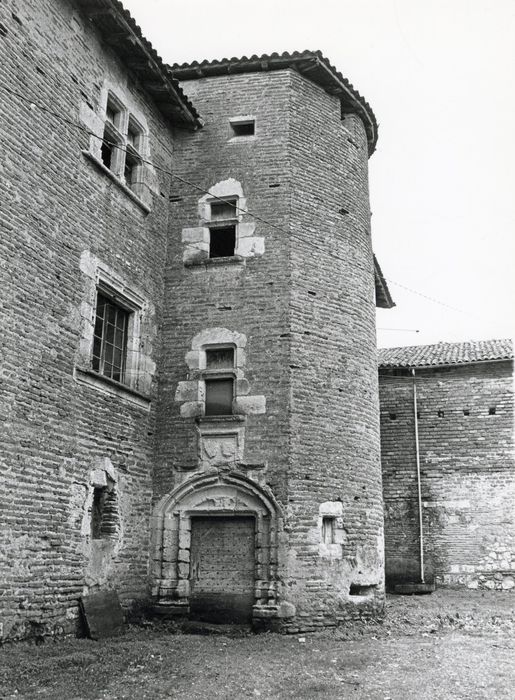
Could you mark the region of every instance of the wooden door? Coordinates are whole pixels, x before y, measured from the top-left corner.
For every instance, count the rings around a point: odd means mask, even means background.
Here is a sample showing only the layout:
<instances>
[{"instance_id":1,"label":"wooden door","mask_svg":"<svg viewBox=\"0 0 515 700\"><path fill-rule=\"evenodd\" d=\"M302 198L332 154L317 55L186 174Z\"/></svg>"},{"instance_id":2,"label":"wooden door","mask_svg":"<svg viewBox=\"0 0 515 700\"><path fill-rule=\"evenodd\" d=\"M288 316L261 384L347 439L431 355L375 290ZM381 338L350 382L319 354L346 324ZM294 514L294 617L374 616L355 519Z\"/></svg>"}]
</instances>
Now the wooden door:
<instances>
[{"instance_id":1,"label":"wooden door","mask_svg":"<svg viewBox=\"0 0 515 700\"><path fill-rule=\"evenodd\" d=\"M245 623L251 620L254 601L255 567L255 521L253 517L235 516L222 517L192 517L190 560L190 582L191 586L190 603L191 618L219 623Z\"/></svg>"}]
</instances>

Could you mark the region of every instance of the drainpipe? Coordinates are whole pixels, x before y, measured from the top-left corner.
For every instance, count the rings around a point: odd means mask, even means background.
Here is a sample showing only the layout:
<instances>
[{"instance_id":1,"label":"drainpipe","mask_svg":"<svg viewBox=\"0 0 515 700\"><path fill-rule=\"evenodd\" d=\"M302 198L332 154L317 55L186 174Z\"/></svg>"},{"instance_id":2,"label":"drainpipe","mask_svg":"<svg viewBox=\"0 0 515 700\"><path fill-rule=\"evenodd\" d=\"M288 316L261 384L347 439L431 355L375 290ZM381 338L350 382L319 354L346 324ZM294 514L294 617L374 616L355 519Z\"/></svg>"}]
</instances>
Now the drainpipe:
<instances>
[{"instance_id":1,"label":"drainpipe","mask_svg":"<svg viewBox=\"0 0 515 700\"><path fill-rule=\"evenodd\" d=\"M418 500L419 526L419 539L420 547L419 551L420 571L420 579L423 584L424 582L424 544L423 521L422 506L421 483L420 461L419 438L418 426L417 393L415 369L411 370L413 381L413 401L414 421L415 437L416 459L417 486Z\"/></svg>"}]
</instances>

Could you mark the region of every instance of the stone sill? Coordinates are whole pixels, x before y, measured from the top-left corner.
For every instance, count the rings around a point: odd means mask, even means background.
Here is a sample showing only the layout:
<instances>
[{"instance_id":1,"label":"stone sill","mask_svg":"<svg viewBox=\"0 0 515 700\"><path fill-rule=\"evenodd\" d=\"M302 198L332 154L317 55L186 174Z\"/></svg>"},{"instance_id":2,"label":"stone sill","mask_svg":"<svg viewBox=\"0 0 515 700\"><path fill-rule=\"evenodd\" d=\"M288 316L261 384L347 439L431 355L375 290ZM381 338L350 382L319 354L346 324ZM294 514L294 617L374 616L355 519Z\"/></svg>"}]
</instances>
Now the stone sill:
<instances>
[{"instance_id":1,"label":"stone sill","mask_svg":"<svg viewBox=\"0 0 515 700\"><path fill-rule=\"evenodd\" d=\"M81 384L87 385L105 394L117 396L126 402L148 411L150 410L151 398L130 387L108 377L100 374L88 368L75 367L74 373L74 377L77 382Z\"/></svg>"},{"instance_id":2,"label":"stone sill","mask_svg":"<svg viewBox=\"0 0 515 700\"><path fill-rule=\"evenodd\" d=\"M95 156L89 150L82 150L82 154L89 160L102 172L109 178L146 214L150 214L151 208L147 205L121 180Z\"/></svg>"},{"instance_id":3,"label":"stone sill","mask_svg":"<svg viewBox=\"0 0 515 700\"><path fill-rule=\"evenodd\" d=\"M222 415L204 416L198 417L195 419L197 423L221 423L242 422L246 422L246 416L242 415Z\"/></svg>"},{"instance_id":4,"label":"stone sill","mask_svg":"<svg viewBox=\"0 0 515 700\"><path fill-rule=\"evenodd\" d=\"M207 267L225 265L246 265L246 259L238 254L233 256L201 259L188 261L184 261L184 267Z\"/></svg>"}]
</instances>

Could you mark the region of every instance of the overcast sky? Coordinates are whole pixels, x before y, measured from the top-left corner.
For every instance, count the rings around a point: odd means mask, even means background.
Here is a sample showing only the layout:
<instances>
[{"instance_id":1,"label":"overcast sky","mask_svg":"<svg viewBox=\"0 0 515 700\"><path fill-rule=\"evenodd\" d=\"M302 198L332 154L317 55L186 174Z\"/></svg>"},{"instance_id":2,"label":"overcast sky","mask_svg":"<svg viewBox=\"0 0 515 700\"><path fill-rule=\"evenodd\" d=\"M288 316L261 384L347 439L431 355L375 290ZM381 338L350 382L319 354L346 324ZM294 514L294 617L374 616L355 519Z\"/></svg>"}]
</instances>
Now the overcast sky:
<instances>
[{"instance_id":1,"label":"overcast sky","mask_svg":"<svg viewBox=\"0 0 515 700\"><path fill-rule=\"evenodd\" d=\"M167 0L122 0L162 58L168 63L317 48L347 77L372 106L379 123L379 146L369 161L374 249L397 306L392 310L378 310L378 345L390 346L514 336L515 186L515 0L258 0L198 0L178 3ZM440 305L403 287L440 301Z\"/></svg>"}]
</instances>

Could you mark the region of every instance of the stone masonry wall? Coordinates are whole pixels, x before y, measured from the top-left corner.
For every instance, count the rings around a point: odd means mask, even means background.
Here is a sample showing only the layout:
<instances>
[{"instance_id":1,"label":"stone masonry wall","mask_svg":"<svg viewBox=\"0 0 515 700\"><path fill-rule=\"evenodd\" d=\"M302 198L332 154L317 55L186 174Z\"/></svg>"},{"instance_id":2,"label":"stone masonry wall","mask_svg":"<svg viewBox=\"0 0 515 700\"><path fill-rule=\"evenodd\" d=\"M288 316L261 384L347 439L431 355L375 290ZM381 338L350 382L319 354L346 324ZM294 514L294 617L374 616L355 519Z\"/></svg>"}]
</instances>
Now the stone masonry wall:
<instances>
[{"instance_id":1,"label":"stone masonry wall","mask_svg":"<svg viewBox=\"0 0 515 700\"><path fill-rule=\"evenodd\" d=\"M435 579L438 585L465 585L471 588L512 589L515 585L515 477L513 443L513 393L512 362L498 362L416 371L418 403L425 570L426 580ZM382 467L385 510L386 583L419 580L419 538L412 380L405 371L380 370L380 383Z\"/></svg>"},{"instance_id":2,"label":"stone masonry wall","mask_svg":"<svg viewBox=\"0 0 515 700\"><path fill-rule=\"evenodd\" d=\"M148 154L156 166L171 167L171 133L155 107L97 37L84 17L65 0L35 0L29 4L16 0L0 3L0 83L30 99L29 103L8 92L0 91L2 233L0 237L2 392L0 407L0 459L2 512L0 534L0 637L11 638L72 630L76 624L79 596L85 592L114 587L125 602L147 595L148 523L151 499L151 465L154 425L154 403L101 382L86 382L89 357L83 342L88 337L95 300L96 275L100 271L125 289L131 289L142 304L141 334L146 347L133 349L139 353L144 376L134 378L135 387L154 398L153 367L157 359L156 330L159 321L168 210L169 183L160 173L148 172L155 179L145 191L150 212L82 152L93 149L91 136L36 106L41 105L89 130L101 129L107 89L112 89L148 130ZM103 539L91 540L92 489L109 486L109 516Z\"/></svg>"}]
</instances>

